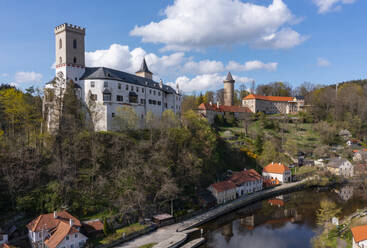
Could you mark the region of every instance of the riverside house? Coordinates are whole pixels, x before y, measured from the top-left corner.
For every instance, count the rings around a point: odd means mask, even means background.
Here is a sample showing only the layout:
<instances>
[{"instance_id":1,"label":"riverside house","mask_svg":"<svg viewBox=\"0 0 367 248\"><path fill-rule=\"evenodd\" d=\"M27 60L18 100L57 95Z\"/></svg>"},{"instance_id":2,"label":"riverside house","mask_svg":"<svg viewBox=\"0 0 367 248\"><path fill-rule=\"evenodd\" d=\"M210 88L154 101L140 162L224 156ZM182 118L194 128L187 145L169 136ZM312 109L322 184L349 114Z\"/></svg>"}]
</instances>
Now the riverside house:
<instances>
[{"instance_id":1,"label":"riverside house","mask_svg":"<svg viewBox=\"0 0 367 248\"><path fill-rule=\"evenodd\" d=\"M292 178L291 171L288 167L281 163L273 163L272 161L272 163L266 166L263 170L262 175L264 178L265 179L276 180L280 182L278 183L282 183L291 182L291 176Z\"/></svg>"},{"instance_id":2,"label":"riverside house","mask_svg":"<svg viewBox=\"0 0 367 248\"><path fill-rule=\"evenodd\" d=\"M87 237L80 233L81 223L80 221L66 211L59 212L55 211L54 213L44 214L39 216L35 219L30 222L27 226L28 230L28 234L30 242L33 248L43 247L54 248L58 247L63 248L79 248L84 246L86 242Z\"/></svg>"},{"instance_id":3,"label":"riverside house","mask_svg":"<svg viewBox=\"0 0 367 248\"><path fill-rule=\"evenodd\" d=\"M217 204L221 204L236 199L236 184L229 180L225 181L223 181L215 183L209 186L208 189L213 195L217 200Z\"/></svg>"},{"instance_id":4,"label":"riverside house","mask_svg":"<svg viewBox=\"0 0 367 248\"><path fill-rule=\"evenodd\" d=\"M344 158L339 158L341 157L337 158L332 158L326 166L328 171L329 171L334 174L340 176L349 177L353 177L354 175L354 167L352 163L346 159Z\"/></svg>"},{"instance_id":5,"label":"riverside house","mask_svg":"<svg viewBox=\"0 0 367 248\"><path fill-rule=\"evenodd\" d=\"M367 248L367 225L363 225L365 226L358 226L351 228L351 230L353 237L353 248Z\"/></svg>"},{"instance_id":6,"label":"riverside house","mask_svg":"<svg viewBox=\"0 0 367 248\"><path fill-rule=\"evenodd\" d=\"M253 169L248 170L244 170L239 172L235 172L231 177L230 180L231 181L236 185L236 189L237 195L238 197L262 190L263 186L263 181L262 177L258 172Z\"/></svg>"}]
</instances>

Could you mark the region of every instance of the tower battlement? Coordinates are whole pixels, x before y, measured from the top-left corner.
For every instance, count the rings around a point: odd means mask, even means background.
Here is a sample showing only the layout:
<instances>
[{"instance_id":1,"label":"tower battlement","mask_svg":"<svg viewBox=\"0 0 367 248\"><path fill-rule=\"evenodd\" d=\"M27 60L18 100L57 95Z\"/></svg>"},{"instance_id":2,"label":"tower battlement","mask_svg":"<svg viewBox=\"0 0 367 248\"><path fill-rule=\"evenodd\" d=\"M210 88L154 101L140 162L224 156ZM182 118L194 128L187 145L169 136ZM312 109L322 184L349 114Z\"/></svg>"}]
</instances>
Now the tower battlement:
<instances>
[{"instance_id":1,"label":"tower battlement","mask_svg":"<svg viewBox=\"0 0 367 248\"><path fill-rule=\"evenodd\" d=\"M79 26L66 23L56 26L54 30L55 34L62 32L66 30L75 32L85 35L85 28L83 28Z\"/></svg>"}]
</instances>

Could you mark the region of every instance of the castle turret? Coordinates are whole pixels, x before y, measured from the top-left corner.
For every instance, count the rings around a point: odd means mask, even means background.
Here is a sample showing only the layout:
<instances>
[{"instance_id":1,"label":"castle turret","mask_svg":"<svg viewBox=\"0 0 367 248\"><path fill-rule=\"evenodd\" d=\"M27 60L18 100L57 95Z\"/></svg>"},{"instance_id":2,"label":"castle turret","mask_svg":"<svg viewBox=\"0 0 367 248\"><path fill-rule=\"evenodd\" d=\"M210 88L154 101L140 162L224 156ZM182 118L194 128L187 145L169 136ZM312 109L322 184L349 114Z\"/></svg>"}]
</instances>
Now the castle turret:
<instances>
[{"instance_id":1,"label":"castle turret","mask_svg":"<svg viewBox=\"0 0 367 248\"><path fill-rule=\"evenodd\" d=\"M234 105L234 85L235 81L232 76L230 72L228 72L226 79L222 82L224 82L224 105L226 106L230 106Z\"/></svg>"},{"instance_id":2,"label":"castle turret","mask_svg":"<svg viewBox=\"0 0 367 248\"><path fill-rule=\"evenodd\" d=\"M148 79L152 79L152 77L153 73L149 71L148 66L147 66L145 58L144 58L140 68L135 74L138 76L143 77Z\"/></svg>"}]
</instances>

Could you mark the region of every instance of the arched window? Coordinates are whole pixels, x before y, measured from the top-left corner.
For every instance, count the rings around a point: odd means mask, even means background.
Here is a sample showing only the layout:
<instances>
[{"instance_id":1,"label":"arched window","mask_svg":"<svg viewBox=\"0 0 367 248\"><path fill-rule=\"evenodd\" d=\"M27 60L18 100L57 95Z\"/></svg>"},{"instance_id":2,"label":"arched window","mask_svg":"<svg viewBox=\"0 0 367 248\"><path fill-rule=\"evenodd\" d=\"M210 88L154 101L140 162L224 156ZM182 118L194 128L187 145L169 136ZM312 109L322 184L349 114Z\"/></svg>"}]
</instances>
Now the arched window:
<instances>
[{"instance_id":1,"label":"arched window","mask_svg":"<svg viewBox=\"0 0 367 248\"><path fill-rule=\"evenodd\" d=\"M63 48L62 47L62 41L60 37L59 42L59 49Z\"/></svg>"},{"instance_id":2,"label":"arched window","mask_svg":"<svg viewBox=\"0 0 367 248\"><path fill-rule=\"evenodd\" d=\"M59 64L62 64L62 57L60 55L59 60Z\"/></svg>"},{"instance_id":3,"label":"arched window","mask_svg":"<svg viewBox=\"0 0 367 248\"><path fill-rule=\"evenodd\" d=\"M75 38L73 41L73 48L76 49L77 47L77 40Z\"/></svg>"},{"instance_id":4,"label":"arched window","mask_svg":"<svg viewBox=\"0 0 367 248\"><path fill-rule=\"evenodd\" d=\"M76 64L77 60L77 58L75 56L73 60L74 64Z\"/></svg>"}]
</instances>

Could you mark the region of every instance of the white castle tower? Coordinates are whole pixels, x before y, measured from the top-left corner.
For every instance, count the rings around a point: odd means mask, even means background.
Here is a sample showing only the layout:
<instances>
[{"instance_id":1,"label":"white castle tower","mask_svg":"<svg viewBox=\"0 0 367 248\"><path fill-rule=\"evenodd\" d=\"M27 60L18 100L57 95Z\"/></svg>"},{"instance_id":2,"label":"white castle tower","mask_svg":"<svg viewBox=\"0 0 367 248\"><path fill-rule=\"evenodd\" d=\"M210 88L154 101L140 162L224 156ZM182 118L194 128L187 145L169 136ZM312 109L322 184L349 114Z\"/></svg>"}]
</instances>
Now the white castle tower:
<instances>
[{"instance_id":1,"label":"white castle tower","mask_svg":"<svg viewBox=\"0 0 367 248\"><path fill-rule=\"evenodd\" d=\"M60 76L61 71L66 82L73 80L76 84L85 71L85 44L84 40L85 34L85 28L65 23L58 26L54 28L56 47L55 45L56 59L56 76Z\"/></svg>"}]
</instances>

